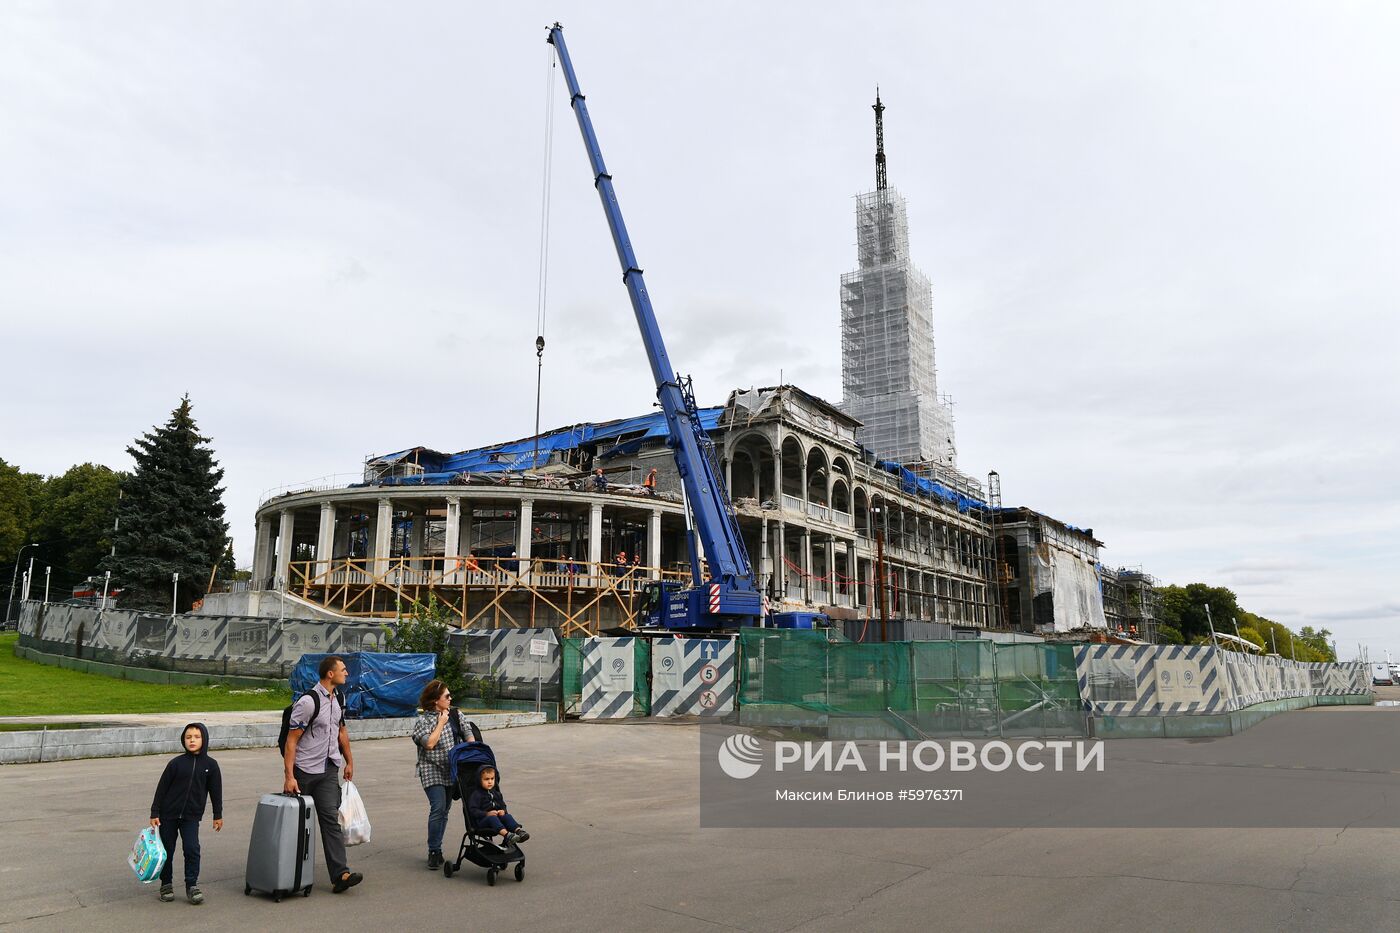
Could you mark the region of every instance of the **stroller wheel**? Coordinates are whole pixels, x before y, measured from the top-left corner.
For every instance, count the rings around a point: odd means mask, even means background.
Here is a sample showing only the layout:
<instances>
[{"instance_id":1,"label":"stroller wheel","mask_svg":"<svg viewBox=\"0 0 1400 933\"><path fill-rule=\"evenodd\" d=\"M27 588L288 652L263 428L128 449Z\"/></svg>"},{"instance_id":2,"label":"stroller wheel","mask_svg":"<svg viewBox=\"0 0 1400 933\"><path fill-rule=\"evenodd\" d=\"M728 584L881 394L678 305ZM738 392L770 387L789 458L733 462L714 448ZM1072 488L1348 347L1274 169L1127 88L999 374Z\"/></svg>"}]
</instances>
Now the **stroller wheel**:
<instances>
[{"instance_id":1,"label":"stroller wheel","mask_svg":"<svg viewBox=\"0 0 1400 933\"><path fill-rule=\"evenodd\" d=\"M519 882L523 882L524 878L524 862L522 861L515 866L514 873L515 879Z\"/></svg>"},{"instance_id":2,"label":"stroller wheel","mask_svg":"<svg viewBox=\"0 0 1400 933\"><path fill-rule=\"evenodd\" d=\"M442 870L445 877L447 878L451 878L455 870L453 862L449 860L444 862Z\"/></svg>"},{"instance_id":3,"label":"stroller wheel","mask_svg":"<svg viewBox=\"0 0 1400 933\"><path fill-rule=\"evenodd\" d=\"M487 882L489 886L494 886L496 883L497 869L490 869L487 873Z\"/></svg>"}]
</instances>

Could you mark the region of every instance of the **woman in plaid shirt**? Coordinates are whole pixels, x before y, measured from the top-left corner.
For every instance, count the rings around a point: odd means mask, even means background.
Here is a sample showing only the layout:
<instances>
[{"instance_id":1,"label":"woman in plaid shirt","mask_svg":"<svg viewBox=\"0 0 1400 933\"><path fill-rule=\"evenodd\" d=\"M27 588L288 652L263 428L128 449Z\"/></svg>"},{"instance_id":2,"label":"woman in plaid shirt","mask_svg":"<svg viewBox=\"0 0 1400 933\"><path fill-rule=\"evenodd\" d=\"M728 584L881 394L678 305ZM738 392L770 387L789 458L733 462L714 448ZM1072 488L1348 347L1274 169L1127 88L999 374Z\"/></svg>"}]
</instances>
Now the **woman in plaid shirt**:
<instances>
[{"instance_id":1,"label":"woman in plaid shirt","mask_svg":"<svg viewBox=\"0 0 1400 933\"><path fill-rule=\"evenodd\" d=\"M457 715L451 708L451 694L443 680L434 679L426 685L420 696L419 705L421 712L414 725L412 737L417 747L417 774L429 800L428 835L428 870L439 870L443 863L441 847L451 805L451 781L447 755L458 739L452 720Z\"/></svg>"}]
</instances>

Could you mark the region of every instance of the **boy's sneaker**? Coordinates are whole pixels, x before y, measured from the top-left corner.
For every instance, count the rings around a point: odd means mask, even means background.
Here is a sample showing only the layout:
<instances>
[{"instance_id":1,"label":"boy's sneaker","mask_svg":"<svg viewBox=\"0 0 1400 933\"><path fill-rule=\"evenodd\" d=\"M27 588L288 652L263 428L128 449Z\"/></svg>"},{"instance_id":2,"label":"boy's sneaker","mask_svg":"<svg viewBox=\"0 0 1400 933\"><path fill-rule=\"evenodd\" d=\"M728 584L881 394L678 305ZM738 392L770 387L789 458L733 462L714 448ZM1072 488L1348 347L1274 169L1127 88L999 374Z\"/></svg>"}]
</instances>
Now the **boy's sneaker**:
<instances>
[{"instance_id":1,"label":"boy's sneaker","mask_svg":"<svg viewBox=\"0 0 1400 933\"><path fill-rule=\"evenodd\" d=\"M530 837L529 832L523 827L519 827L513 834L514 838L513 841L517 843L527 841Z\"/></svg>"},{"instance_id":2,"label":"boy's sneaker","mask_svg":"<svg viewBox=\"0 0 1400 933\"><path fill-rule=\"evenodd\" d=\"M429 853L427 865L428 870L437 870L441 869L444 860L441 852L434 850Z\"/></svg>"},{"instance_id":3,"label":"boy's sneaker","mask_svg":"<svg viewBox=\"0 0 1400 933\"><path fill-rule=\"evenodd\" d=\"M199 905L203 903L204 897L200 888L196 885L187 886L186 896L189 903L195 905Z\"/></svg>"},{"instance_id":4,"label":"boy's sneaker","mask_svg":"<svg viewBox=\"0 0 1400 933\"><path fill-rule=\"evenodd\" d=\"M162 884L159 893L159 900L162 902L172 902L174 899L173 884Z\"/></svg>"}]
</instances>

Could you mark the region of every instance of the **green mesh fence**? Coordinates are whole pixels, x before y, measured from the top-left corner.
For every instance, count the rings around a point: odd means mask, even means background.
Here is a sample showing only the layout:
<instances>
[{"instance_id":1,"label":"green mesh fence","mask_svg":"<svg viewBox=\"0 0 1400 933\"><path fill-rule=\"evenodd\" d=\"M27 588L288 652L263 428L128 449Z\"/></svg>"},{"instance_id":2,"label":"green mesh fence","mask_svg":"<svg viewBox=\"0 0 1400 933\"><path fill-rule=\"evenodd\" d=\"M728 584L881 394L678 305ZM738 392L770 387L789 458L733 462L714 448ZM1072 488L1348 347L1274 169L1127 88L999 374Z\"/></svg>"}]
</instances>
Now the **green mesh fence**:
<instances>
[{"instance_id":1,"label":"green mesh fence","mask_svg":"<svg viewBox=\"0 0 1400 933\"><path fill-rule=\"evenodd\" d=\"M581 647L585 639L580 637L561 638L562 678L562 696L564 715L578 715L582 692L581 673ZM634 687L635 701L630 716L650 716L650 674L651 666L650 643L648 639L637 637L633 643Z\"/></svg>"},{"instance_id":2,"label":"green mesh fence","mask_svg":"<svg viewBox=\"0 0 1400 933\"><path fill-rule=\"evenodd\" d=\"M581 660L580 648L583 638L575 637L561 638L562 690L563 711L567 715L573 715L578 713L581 696L581 682L580 678Z\"/></svg>"},{"instance_id":3,"label":"green mesh fence","mask_svg":"<svg viewBox=\"0 0 1400 933\"><path fill-rule=\"evenodd\" d=\"M1000 644L984 641L858 643L829 641L821 632L753 629L740 631L740 718L749 723L824 726L837 716L867 721L869 734L885 732L906 737L934 736L1079 735L1085 732L1085 719L1078 691L1072 645Z\"/></svg>"}]
</instances>

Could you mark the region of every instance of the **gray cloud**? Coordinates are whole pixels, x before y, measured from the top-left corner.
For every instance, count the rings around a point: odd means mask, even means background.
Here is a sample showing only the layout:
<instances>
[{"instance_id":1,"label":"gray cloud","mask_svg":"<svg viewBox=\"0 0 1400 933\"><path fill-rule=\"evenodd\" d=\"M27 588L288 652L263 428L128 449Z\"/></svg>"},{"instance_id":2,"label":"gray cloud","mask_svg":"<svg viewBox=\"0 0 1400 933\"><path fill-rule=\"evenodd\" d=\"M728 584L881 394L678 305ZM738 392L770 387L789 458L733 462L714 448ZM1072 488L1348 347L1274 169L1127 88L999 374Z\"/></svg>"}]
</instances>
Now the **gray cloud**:
<instances>
[{"instance_id":1,"label":"gray cloud","mask_svg":"<svg viewBox=\"0 0 1400 933\"><path fill-rule=\"evenodd\" d=\"M676 366L694 375L703 402L719 402L733 386L787 379L839 400L838 276L855 266L852 195L872 185L871 89L884 89L891 180L909 200L914 256L933 282L940 388L956 397L961 465L975 476L997 468L1008 499L1097 530L1109 562L1140 565L1169 583L1235 581L1247 608L1298 622L1330 618L1340 640L1400 651L1387 614L1397 561L1400 382L1383 353L1400 342L1393 218L1400 215L1400 134L1390 116L1400 83L1393 41L1400 12L1388 7L1087 3L1076 17L1057 7L910 6L857 17L848 8L710 4L706 18L641 4L462 6L356 7L329 19L320 8L260 2L221 7L138 3L116 6L8 5L0 13L0 169L7 181L0 218L0 302L8 360L0 375L0 456L48 473L88 459L125 467L124 444L166 415L186 389L225 466L239 560L250 559L252 513L262 488L359 468L362 456L421 443L452 450L528 434L533 426L537 248L547 22L562 18ZM558 90L543 421L552 425L646 412L655 396L572 119Z\"/></svg>"}]
</instances>

